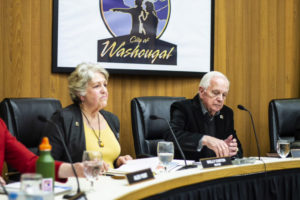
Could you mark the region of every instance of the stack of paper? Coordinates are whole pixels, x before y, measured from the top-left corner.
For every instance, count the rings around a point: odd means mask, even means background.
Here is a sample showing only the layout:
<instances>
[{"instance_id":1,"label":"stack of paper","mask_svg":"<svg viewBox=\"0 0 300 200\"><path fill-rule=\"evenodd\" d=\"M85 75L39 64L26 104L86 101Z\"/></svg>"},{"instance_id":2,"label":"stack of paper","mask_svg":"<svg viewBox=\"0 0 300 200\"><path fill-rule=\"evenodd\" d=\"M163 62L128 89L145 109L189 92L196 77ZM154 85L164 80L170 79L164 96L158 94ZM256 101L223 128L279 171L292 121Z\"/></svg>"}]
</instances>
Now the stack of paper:
<instances>
[{"instance_id":1,"label":"stack of paper","mask_svg":"<svg viewBox=\"0 0 300 200\"><path fill-rule=\"evenodd\" d=\"M154 172L158 171L160 166L158 157L150 157L152 158L148 158L136 159L127 161L127 163L116 169L111 169L105 174L110 175L125 176L126 172L127 173L133 172L149 168ZM183 166L184 166L184 161L182 160L174 160L169 164L168 169L168 171L175 171L179 169ZM187 164L191 164L195 162L188 159Z\"/></svg>"},{"instance_id":2,"label":"stack of paper","mask_svg":"<svg viewBox=\"0 0 300 200\"><path fill-rule=\"evenodd\" d=\"M54 190L54 194L56 195L60 194L64 194L69 192L73 189L71 187L62 185L62 184L56 182L55 185ZM11 192L16 192L20 191L20 182L15 182L13 183L12 183L5 185L6 190L10 193ZM0 189L1 193L3 193L3 190L1 186Z\"/></svg>"}]
</instances>

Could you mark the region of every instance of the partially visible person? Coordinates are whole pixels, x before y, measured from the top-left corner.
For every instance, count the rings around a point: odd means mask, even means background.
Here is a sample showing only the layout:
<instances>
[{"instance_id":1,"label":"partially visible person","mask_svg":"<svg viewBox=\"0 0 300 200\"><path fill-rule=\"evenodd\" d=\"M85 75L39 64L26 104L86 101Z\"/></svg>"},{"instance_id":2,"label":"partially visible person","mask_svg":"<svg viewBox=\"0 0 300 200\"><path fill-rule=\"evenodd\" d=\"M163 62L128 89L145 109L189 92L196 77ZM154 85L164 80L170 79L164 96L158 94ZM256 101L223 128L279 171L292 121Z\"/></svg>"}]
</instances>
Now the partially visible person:
<instances>
[{"instance_id":1,"label":"partially visible person","mask_svg":"<svg viewBox=\"0 0 300 200\"><path fill-rule=\"evenodd\" d=\"M68 79L69 87L69 92L73 102L73 104L53 114L51 119L60 129L71 156L73 162L81 162L83 153L85 150L94 151L101 151L103 156L104 164L112 168L120 166L133 158L130 155L120 156L121 148L118 141L119 137L120 124L117 116L103 109L107 106L108 96L108 92L107 87L109 75L108 73L101 65L92 63L83 63L78 65L73 73L71 73ZM51 123L47 123L45 130L45 136L47 136L53 148L52 153L54 159L67 162L68 159L63 147L58 131Z\"/></svg>"},{"instance_id":2,"label":"partially visible person","mask_svg":"<svg viewBox=\"0 0 300 200\"><path fill-rule=\"evenodd\" d=\"M13 136L10 133L2 119L0 119L0 171L2 175L2 170L4 162L5 161L11 166L17 170L22 173L27 173L31 172L34 173L36 168L36 161L38 157L30 151L21 143ZM60 162L55 161L55 176L57 181L64 181L64 179L69 177L74 176L71 165L72 164ZM79 177L85 177L83 171L83 163L75 163L74 166L77 173ZM0 175L0 181L4 184L6 183Z\"/></svg>"},{"instance_id":3,"label":"partially visible person","mask_svg":"<svg viewBox=\"0 0 300 200\"><path fill-rule=\"evenodd\" d=\"M242 147L234 129L233 110L223 104L228 94L230 83L226 76L221 73L216 71L212 71L204 75L200 82L198 93L194 98L173 103L170 110L171 119L170 124L184 152L187 159L192 159L197 161L201 158L214 157L242 157L243 155ZM165 138L168 140L173 140L168 133Z\"/></svg>"},{"instance_id":4,"label":"partially visible person","mask_svg":"<svg viewBox=\"0 0 300 200\"><path fill-rule=\"evenodd\" d=\"M144 0L135 0L135 7L129 8L115 8L109 9L114 12L118 12L127 13L131 15L131 21L132 25L130 33L132 35L141 33L140 32L139 30L140 26L139 16L143 10L143 5L142 7L143 1Z\"/></svg>"},{"instance_id":5,"label":"partially visible person","mask_svg":"<svg viewBox=\"0 0 300 200\"><path fill-rule=\"evenodd\" d=\"M157 14L155 10L154 5L152 2L147 2L149 1L145 2L146 8L146 10L143 10L140 15L139 18L141 25L141 33L147 36L153 37L155 38L157 33L158 21L158 19Z\"/></svg>"}]
</instances>

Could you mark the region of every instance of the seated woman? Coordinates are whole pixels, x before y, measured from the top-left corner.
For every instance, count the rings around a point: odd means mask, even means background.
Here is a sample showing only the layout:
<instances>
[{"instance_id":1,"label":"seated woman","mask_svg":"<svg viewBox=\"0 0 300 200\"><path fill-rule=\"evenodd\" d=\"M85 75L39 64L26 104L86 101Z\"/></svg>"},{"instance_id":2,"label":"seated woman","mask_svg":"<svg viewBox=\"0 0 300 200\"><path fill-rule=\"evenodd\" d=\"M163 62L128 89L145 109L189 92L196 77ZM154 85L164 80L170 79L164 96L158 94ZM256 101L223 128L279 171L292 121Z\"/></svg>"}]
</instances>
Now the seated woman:
<instances>
[{"instance_id":1,"label":"seated woman","mask_svg":"<svg viewBox=\"0 0 300 200\"><path fill-rule=\"evenodd\" d=\"M78 65L73 73L72 72L68 79L70 95L74 104L70 105L62 110L55 113L51 118L53 122L57 124L62 133L71 156L73 162L81 162L83 153L86 150L102 151L102 153L104 162L108 164L111 168L118 167L127 161L132 159L130 155L120 156L121 149L118 141L119 135L120 124L117 116L102 109L106 107L108 99L108 91L107 87L109 75L107 71L98 64L87 63L83 63ZM58 131L50 122L46 126L44 135L48 137L52 146L52 156L57 160L64 161L68 161L67 157L60 139Z\"/></svg>"},{"instance_id":2,"label":"seated woman","mask_svg":"<svg viewBox=\"0 0 300 200\"><path fill-rule=\"evenodd\" d=\"M10 133L2 119L0 119L0 171L2 175L2 170L4 162L5 161L11 166L17 170L22 173L31 172L35 172L36 161L38 157L30 151L21 143L13 136ZM61 181L63 179L74 175L70 163L55 162L55 174L56 180ZM83 163L75 163L74 166L77 173L79 177L84 177L83 170ZM0 175L0 182L5 183Z\"/></svg>"}]
</instances>

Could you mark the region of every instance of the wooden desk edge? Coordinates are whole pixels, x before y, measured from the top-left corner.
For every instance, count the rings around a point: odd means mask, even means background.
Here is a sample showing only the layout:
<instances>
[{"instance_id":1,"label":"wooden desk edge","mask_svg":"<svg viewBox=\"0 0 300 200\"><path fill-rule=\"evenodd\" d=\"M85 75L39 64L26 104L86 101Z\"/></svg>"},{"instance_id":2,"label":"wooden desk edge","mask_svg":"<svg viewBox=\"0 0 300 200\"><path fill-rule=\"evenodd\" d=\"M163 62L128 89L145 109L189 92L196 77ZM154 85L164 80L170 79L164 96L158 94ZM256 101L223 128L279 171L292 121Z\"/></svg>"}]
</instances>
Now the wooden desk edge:
<instances>
[{"instance_id":1,"label":"wooden desk edge","mask_svg":"<svg viewBox=\"0 0 300 200\"><path fill-rule=\"evenodd\" d=\"M267 172L287 169L300 168L300 163L299 159L295 160L291 160L278 162L265 163L265 167L263 162L255 164L249 165L234 165L215 168L206 169L199 171L199 173L190 174L185 176L174 178L169 179L161 182L135 190L121 196L118 199L126 200L139 199L145 198L157 194L170 190L190 185L207 181L215 180L221 178L225 178L235 176L245 175L257 173Z\"/></svg>"}]
</instances>

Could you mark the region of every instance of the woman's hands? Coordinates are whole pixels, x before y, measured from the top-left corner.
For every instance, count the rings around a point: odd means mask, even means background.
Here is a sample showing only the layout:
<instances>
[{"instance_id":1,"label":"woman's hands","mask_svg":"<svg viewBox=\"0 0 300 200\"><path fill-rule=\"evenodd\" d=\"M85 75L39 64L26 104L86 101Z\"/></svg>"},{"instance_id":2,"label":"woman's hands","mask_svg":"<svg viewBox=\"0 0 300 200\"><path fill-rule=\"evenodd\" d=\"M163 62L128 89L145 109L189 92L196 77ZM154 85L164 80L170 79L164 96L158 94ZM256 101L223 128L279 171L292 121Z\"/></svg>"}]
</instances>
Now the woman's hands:
<instances>
[{"instance_id":1,"label":"woman's hands","mask_svg":"<svg viewBox=\"0 0 300 200\"><path fill-rule=\"evenodd\" d=\"M101 168L101 173L104 173L109 170L109 164L108 164L103 161Z\"/></svg>"},{"instance_id":2,"label":"woman's hands","mask_svg":"<svg viewBox=\"0 0 300 200\"><path fill-rule=\"evenodd\" d=\"M70 163L62 163L59 168L58 174L59 178L66 178L75 176L73 172L72 167ZM84 166L82 162L76 162L78 163L74 163L73 165L76 171L78 177L85 177L84 172ZM101 167L101 174L105 173L109 168L109 165L106 163L104 161ZM0 182L2 178L3 177L0 177Z\"/></svg>"},{"instance_id":3,"label":"woman's hands","mask_svg":"<svg viewBox=\"0 0 300 200\"><path fill-rule=\"evenodd\" d=\"M70 177L75 176L73 172L72 167L70 163L62 163L59 168L58 175L59 178L66 178ZM82 163L76 162L78 163L74 163L73 165L76 171L78 177L85 177L84 172L84 168L83 163Z\"/></svg>"},{"instance_id":4,"label":"woman's hands","mask_svg":"<svg viewBox=\"0 0 300 200\"><path fill-rule=\"evenodd\" d=\"M124 156L119 156L117 159L116 163L117 167L119 167L124 164L129 160L132 160L132 157L130 155L126 155Z\"/></svg>"}]
</instances>

